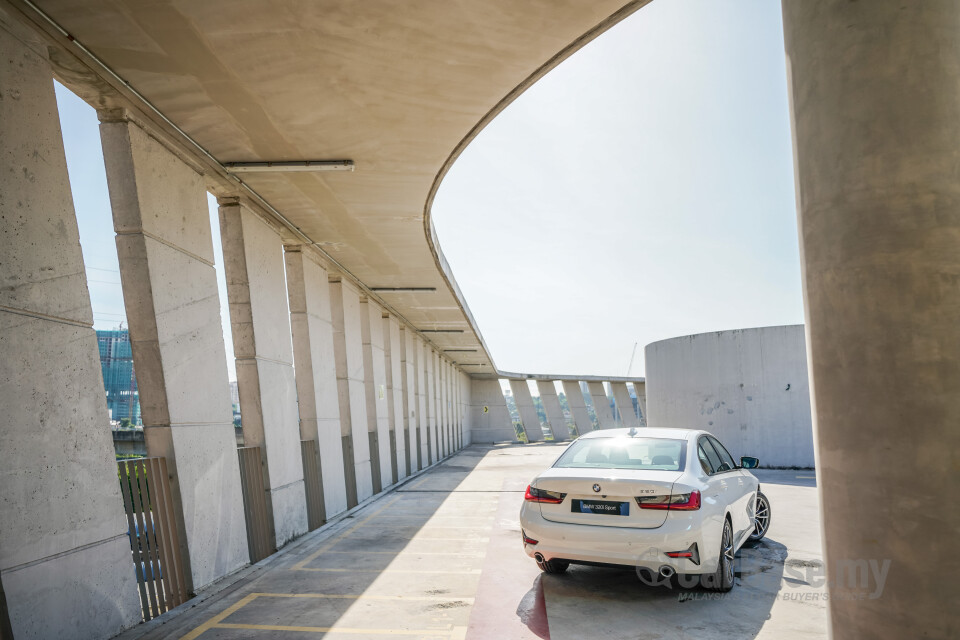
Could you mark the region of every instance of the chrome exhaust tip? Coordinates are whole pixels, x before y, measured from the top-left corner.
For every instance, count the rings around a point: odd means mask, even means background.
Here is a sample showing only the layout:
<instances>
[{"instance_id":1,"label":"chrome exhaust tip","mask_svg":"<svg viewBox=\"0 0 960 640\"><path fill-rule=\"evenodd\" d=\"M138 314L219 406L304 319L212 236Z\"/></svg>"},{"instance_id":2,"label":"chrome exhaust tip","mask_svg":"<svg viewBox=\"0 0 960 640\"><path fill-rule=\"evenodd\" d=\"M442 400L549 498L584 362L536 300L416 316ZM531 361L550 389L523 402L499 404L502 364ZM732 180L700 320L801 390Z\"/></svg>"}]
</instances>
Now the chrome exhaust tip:
<instances>
[{"instance_id":1,"label":"chrome exhaust tip","mask_svg":"<svg viewBox=\"0 0 960 640\"><path fill-rule=\"evenodd\" d=\"M675 573L675 570L671 566L667 565L662 565L659 570L659 574L664 578L670 579Z\"/></svg>"},{"instance_id":2,"label":"chrome exhaust tip","mask_svg":"<svg viewBox=\"0 0 960 640\"><path fill-rule=\"evenodd\" d=\"M538 553L535 553L534 557L537 562L544 562L544 557L541 553L537 552Z\"/></svg>"}]
</instances>

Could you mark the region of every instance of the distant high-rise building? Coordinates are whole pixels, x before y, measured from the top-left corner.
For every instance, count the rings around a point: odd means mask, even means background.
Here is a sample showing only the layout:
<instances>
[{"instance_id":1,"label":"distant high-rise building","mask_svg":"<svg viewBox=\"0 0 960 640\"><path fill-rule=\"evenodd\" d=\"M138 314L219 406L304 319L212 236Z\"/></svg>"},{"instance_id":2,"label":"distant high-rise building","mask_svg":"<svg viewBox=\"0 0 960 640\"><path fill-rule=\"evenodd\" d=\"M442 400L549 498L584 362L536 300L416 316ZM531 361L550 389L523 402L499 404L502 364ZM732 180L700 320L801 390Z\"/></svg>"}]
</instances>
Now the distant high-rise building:
<instances>
[{"instance_id":1,"label":"distant high-rise building","mask_svg":"<svg viewBox=\"0 0 960 640\"><path fill-rule=\"evenodd\" d=\"M127 418L135 425L142 425L138 390L134 369L129 332L123 328L119 330L96 330L103 377L111 420L118 421Z\"/></svg>"}]
</instances>

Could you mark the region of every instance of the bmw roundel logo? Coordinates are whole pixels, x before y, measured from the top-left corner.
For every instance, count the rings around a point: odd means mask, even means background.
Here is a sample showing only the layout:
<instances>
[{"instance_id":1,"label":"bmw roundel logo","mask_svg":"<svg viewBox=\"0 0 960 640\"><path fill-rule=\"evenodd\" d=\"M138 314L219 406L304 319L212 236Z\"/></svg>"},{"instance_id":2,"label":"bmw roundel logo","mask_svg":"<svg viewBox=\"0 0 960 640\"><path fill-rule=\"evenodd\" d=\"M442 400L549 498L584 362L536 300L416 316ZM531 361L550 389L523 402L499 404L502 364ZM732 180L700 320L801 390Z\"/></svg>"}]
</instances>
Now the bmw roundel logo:
<instances>
[{"instance_id":1,"label":"bmw roundel logo","mask_svg":"<svg viewBox=\"0 0 960 640\"><path fill-rule=\"evenodd\" d=\"M594 484L593 487L592 486L594 492L599 493L601 490L601 486L598 484Z\"/></svg>"}]
</instances>

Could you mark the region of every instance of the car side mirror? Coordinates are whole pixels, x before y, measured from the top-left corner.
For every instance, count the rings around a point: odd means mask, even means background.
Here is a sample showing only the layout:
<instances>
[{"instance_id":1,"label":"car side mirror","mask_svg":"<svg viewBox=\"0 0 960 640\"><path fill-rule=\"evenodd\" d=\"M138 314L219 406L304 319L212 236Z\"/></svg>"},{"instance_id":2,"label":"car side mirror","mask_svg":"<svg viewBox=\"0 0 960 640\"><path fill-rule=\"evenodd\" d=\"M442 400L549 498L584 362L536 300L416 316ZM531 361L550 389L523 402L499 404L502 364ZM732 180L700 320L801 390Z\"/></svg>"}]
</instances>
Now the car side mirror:
<instances>
[{"instance_id":1,"label":"car side mirror","mask_svg":"<svg viewBox=\"0 0 960 640\"><path fill-rule=\"evenodd\" d=\"M748 469L754 469L759 467L759 459L755 457L744 456L740 458L740 464L741 468Z\"/></svg>"}]
</instances>

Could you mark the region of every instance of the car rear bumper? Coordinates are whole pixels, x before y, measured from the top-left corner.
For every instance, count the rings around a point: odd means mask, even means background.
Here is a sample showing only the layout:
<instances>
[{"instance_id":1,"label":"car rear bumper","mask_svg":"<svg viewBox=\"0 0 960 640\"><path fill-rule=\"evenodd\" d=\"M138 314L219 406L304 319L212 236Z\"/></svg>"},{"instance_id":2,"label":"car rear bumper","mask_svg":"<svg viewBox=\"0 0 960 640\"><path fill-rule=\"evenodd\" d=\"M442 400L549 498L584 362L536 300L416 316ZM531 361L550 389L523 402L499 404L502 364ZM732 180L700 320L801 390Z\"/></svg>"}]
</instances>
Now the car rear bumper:
<instances>
[{"instance_id":1,"label":"car rear bumper","mask_svg":"<svg viewBox=\"0 0 960 640\"><path fill-rule=\"evenodd\" d=\"M521 526L526 537L539 541L536 545L524 543L524 550L530 558L539 553L547 560L558 559L576 562L609 564L651 569L655 572L665 565L672 567L677 573L687 574L714 573L717 562L716 554L706 551L701 532L701 517L699 512L670 512L664 524L655 529L644 529L560 523L543 519L537 503L524 503L521 513ZM665 553L689 549L695 542L700 555L700 564L685 558L671 558Z\"/></svg>"}]
</instances>

